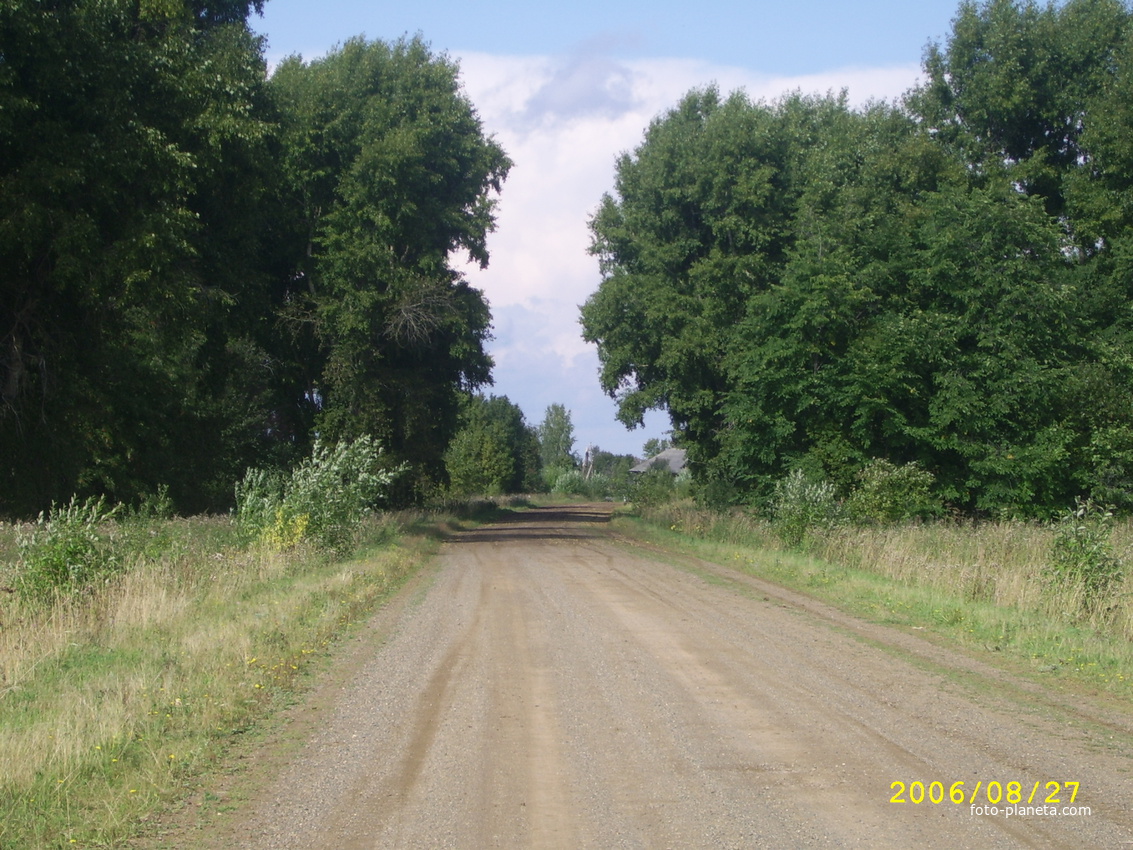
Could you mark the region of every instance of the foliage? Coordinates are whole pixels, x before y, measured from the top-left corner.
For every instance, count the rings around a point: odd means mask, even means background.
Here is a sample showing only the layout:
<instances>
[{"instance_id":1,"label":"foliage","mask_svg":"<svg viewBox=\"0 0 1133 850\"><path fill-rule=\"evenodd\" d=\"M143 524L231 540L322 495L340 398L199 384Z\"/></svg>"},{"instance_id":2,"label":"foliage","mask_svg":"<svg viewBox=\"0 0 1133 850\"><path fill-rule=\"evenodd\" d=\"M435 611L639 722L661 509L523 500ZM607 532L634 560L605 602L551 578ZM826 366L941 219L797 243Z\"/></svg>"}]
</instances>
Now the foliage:
<instances>
[{"instance_id":1,"label":"foliage","mask_svg":"<svg viewBox=\"0 0 1133 850\"><path fill-rule=\"evenodd\" d=\"M582 472L577 469L566 469L558 471L551 486L551 492L558 495L587 495L588 483Z\"/></svg>"},{"instance_id":2,"label":"foliage","mask_svg":"<svg viewBox=\"0 0 1133 850\"><path fill-rule=\"evenodd\" d=\"M548 406L543 419L537 429L538 434L542 467L546 470L554 469L559 470L572 469L578 465L573 449L575 440L570 412L563 405L555 403Z\"/></svg>"},{"instance_id":3,"label":"foliage","mask_svg":"<svg viewBox=\"0 0 1133 850\"><path fill-rule=\"evenodd\" d=\"M457 429L463 395L489 382L490 360L484 350L490 319L486 300L453 267L460 251L484 267L488 261L486 236L494 227L494 200L511 165L498 143L484 135L477 113L460 88L456 63L433 52L419 38L388 44L355 38L314 62L292 57L279 64L269 84L281 112L284 175L294 215L287 223L292 252L282 311L292 325L313 331L319 357L307 370L308 392L318 396L317 430L327 439L347 439L365 433L376 435L395 461L409 461L423 480L444 480L444 452Z\"/></svg>"},{"instance_id":4,"label":"foliage","mask_svg":"<svg viewBox=\"0 0 1133 850\"><path fill-rule=\"evenodd\" d=\"M236 488L237 520L245 531L276 551L291 548L307 538L329 551L342 552L352 543L356 527L387 493L400 470L380 468L382 450L373 438L364 436L353 441L342 441L330 447L316 439L310 456L300 463L286 478L262 469L250 469Z\"/></svg>"},{"instance_id":5,"label":"foliage","mask_svg":"<svg viewBox=\"0 0 1133 850\"><path fill-rule=\"evenodd\" d=\"M829 529L839 523L843 516L843 510L834 485L827 481L812 478L801 469L795 469L776 485L771 505L775 530L786 546L797 546L803 542L809 532Z\"/></svg>"},{"instance_id":6,"label":"foliage","mask_svg":"<svg viewBox=\"0 0 1133 850\"><path fill-rule=\"evenodd\" d=\"M444 456L452 491L461 495L481 494L490 496L517 491L506 490L506 482L510 482L513 472L513 459L509 453L505 435L500 428L488 424L479 428L467 426L457 433Z\"/></svg>"},{"instance_id":7,"label":"foliage","mask_svg":"<svg viewBox=\"0 0 1133 850\"><path fill-rule=\"evenodd\" d=\"M11 0L0 5L0 422L0 513L28 516L75 492L132 504L164 483L175 510L185 513L231 506L231 482L251 466L289 468L308 453L316 433L328 441L375 434L397 462L413 462L415 474L398 479L406 491L444 480L442 455L456 428L460 401L469 390L489 382L491 362L484 349L490 323L487 302L454 268L461 252L485 266L487 233L494 227L494 200L511 164L461 91L456 64L415 39L388 45L355 38L314 63L288 58L268 80L261 39L248 28L247 17L261 2L177 0L140 4L126 0Z\"/></svg>"},{"instance_id":8,"label":"foliage","mask_svg":"<svg viewBox=\"0 0 1133 850\"><path fill-rule=\"evenodd\" d=\"M130 518L140 521L170 519L175 516L176 512L174 503L170 495L168 485L161 484L154 491L142 493L137 504L129 513Z\"/></svg>"},{"instance_id":9,"label":"foliage","mask_svg":"<svg viewBox=\"0 0 1133 850\"><path fill-rule=\"evenodd\" d=\"M926 82L911 94L912 105L945 143L981 169L1005 170L1007 178L1027 194L1042 199L1049 213L1058 216L1066 212L1068 184L1092 156L1086 144L1086 128L1105 121L1103 111L1093 109L1121 73L1126 58L1131 19L1129 7L1118 0L1082 0L1041 6L1031 0L988 0L961 3L946 45L930 45L925 58Z\"/></svg>"},{"instance_id":10,"label":"foliage","mask_svg":"<svg viewBox=\"0 0 1133 850\"><path fill-rule=\"evenodd\" d=\"M475 395L468 399L462 412L461 427L444 455L452 492L465 495L476 494L494 495L534 491L539 488L539 444L535 430L526 424L522 410L504 397Z\"/></svg>"},{"instance_id":11,"label":"foliage","mask_svg":"<svg viewBox=\"0 0 1133 850\"><path fill-rule=\"evenodd\" d=\"M690 491L690 478L687 470L675 476L664 464L659 463L642 473L634 473L631 479L628 494L636 506L643 508L652 508L668 502L686 498Z\"/></svg>"},{"instance_id":12,"label":"foliage","mask_svg":"<svg viewBox=\"0 0 1133 850\"><path fill-rule=\"evenodd\" d=\"M53 505L48 513L40 513L35 523L18 537L19 564L15 582L16 590L28 598L49 598L59 593L71 593L89 588L97 581L114 573L124 566L115 538L113 521L117 512L117 508L108 508L104 498L79 500L73 497L66 505Z\"/></svg>"},{"instance_id":13,"label":"foliage","mask_svg":"<svg viewBox=\"0 0 1133 850\"><path fill-rule=\"evenodd\" d=\"M590 488L594 498L610 497L615 499L624 500L630 499L634 476L629 471L637 462L637 458L632 455L616 455L593 445L587 452L586 476L591 483Z\"/></svg>"},{"instance_id":14,"label":"foliage","mask_svg":"<svg viewBox=\"0 0 1133 850\"><path fill-rule=\"evenodd\" d=\"M1081 604L1085 612L1092 612L1097 605L1124 576L1123 564L1114 554L1110 539L1114 524L1113 511L1088 500L1079 499L1074 508L1063 511L1055 523L1055 537L1052 544L1048 573L1055 586L1071 588L1080 592Z\"/></svg>"},{"instance_id":15,"label":"foliage","mask_svg":"<svg viewBox=\"0 0 1133 850\"><path fill-rule=\"evenodd\" d=\"M194 510L213 504L251 452L264 418L258 393L245 391L268 377L262 358L241 356L249 347L243 315L231 308L262 286L260 204L268 186L270 118L265 102L262 45L244 23L252 5L241 1L208 6L177 0L155 6L122 0L65 0L55 3L11 0L0 5L0 317L0 443L6 447L0 466L0 511L29 515L73 493L102 493L124 503L164 482L183 509Z\"/></svg>"},{"instance_id":16,"label":"foliage","mask_svg":"<svg viewBox=\"0 0 1133 850\"><path fill-rule=\"evenodd\" d=\"M693 91L649 126L639 147L619 158L613 191L603 198L589 226L603 282L582 308L584 337L598 346L602 388L617 401L621 421L636 426L647 409L665 409L698 477L700 491L761 503L790 469L805 468L846 492L875 457L901 469L912 463L933 476L932 497L965 512L1040 516L1084 493L1132 505L1133 370L1127 355L1133 336L1126 306L1133 295L1133 226L1127 198L1133 182L1132 118L1121 98L1133 91L1133 13L1117 0L1077 0L1041 9L1031 2L963 3L950 39L926 55L926 83L899 104L850 109L844 96L787 96L768 104L709 88Z\"/></svg>"},{"instance_id":17,"label":"foliage","mask_svg":"<svg viewBox=\"0 0 1133 850\"><path fill-rule=\"evenodd\" d=\"M890 524L899 523L920 517L929 517L939 512L939 503L932 496L933 475L914 462L898 466L884 459L874 459L858 473L858 483L848 498L845 506L848 517L856 523Z\"/></svg>"}]
</instances>

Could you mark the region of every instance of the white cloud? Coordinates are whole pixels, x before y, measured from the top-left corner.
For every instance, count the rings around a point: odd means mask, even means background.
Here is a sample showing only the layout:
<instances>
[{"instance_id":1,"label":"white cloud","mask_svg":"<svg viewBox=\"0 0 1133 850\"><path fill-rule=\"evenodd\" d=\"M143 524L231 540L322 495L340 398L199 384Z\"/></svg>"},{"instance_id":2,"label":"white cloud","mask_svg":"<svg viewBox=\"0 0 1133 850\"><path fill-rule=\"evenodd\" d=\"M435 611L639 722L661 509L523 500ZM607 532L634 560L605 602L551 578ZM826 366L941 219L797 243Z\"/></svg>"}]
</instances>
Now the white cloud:
<instances>
[{"instance_id":1,"label":"white cloud","mask_svg":"<svg viewBox=\"0 0 1133 850\"><path fill-rule=\"evenodd\" d=\"M792 90L823 93L848 89L851 103L896 99L917 80L918 66L843 69L797 77L773 76L691 60L618 61L589 52L567 57L502 56L468 53L459 56L465 90L476 106L487 132L494 135L515 163L500 199L497 232L490 237L491 265L487 270L465 269L471 282L486 292L495 318L496 391L522 406L531 421L538 422L547 404L558 402L571 406L580 443L595 442L609 450L631 452L664 427L662 419L651 418L652 433L629 435L613 419L613 403L599 392L595 351L581 340L577 309L600 283L596 260L588 255L589 235L587 224L603 193L612 190L616 156L638 146L650 121L672 106L690 89L714 83L725 93L742 87L753 100L771 101Z\"/></svg>"}]
</instances>

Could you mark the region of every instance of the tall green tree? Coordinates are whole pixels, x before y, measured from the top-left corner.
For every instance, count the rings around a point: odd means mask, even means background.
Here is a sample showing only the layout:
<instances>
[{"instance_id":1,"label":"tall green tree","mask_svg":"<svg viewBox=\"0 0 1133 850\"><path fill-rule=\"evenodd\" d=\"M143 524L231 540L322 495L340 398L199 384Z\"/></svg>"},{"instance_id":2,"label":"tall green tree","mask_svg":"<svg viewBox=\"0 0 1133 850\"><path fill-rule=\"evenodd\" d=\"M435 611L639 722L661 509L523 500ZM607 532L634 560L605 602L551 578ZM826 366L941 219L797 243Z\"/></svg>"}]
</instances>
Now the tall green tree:
<instances>
[{"instance_id":1,"label":"tall green tree","mask_svg":"<svg viewBox=\"0 0 1133 850\"><path fill-rule=\"evenodd\" d=\"M257 1L135 3L128 0L8 0L0 5L0 442L0 512L29 513L79 490L128 499L165 481L183 508L203 507L215 496L219 480L227 491L244 443L253 439L254 395L248 392L259 359L225 329L232 310L261 281L253 267L259 255L254 207L264 191L267 136L261 46L245 24Z\"/></svg>"},{"instance_id":2,"label":"tall green tree","mask_svg":"<svg viewBox=\"0 0 1133 850\"><path fill-rule=\"evenodd\" d=\"M1003 174L1026 194L1041 198L1050 214L1067 219L1067 182L1092 163L1085 139L1095 122L1105 120L1098 106L1120 77L1133 17L1123 0L1079 0L1041 5L1031 0L967 0L961 4L946 44L929 46L925 59L926 82L909 95L910 105L941 142L955 149L973 168L993 177ZM1079 246L1089 252L1094 245L1089 233L1084 233Z\"/></svg>"},{"instance_id":3,"label":"tall green tree","mask_svg":"<svg viewBox=\"0 0 1133 850\"><path fill-rule=\"evenodd\" d=\"M619 160L614 193L605 197L591 223L603 283L582 309L584 336L598 345L602 385L619 403L619 418L633 426L650 407L668 410L681 445L687 448L703 492L731 492L744 499L768 498L776 480L799 467L848 489L875 457L900 465L915 462L933 475L938 495L967 510L1041 514L1086 492L1133 504L1128 360L1127 281L1120 273L1125 232L1112 216L1112 235L1085 248L1073 211L1104 181L1119 196L1120 146L1112 134L1079 132L1074 155L1039 150L1049 130L1033 131L1031 147L1008 148L969 110L935 122L898 106L875 105L852 111L843 98L788 96L770 105L694 90L649 127L639 148ZM1049 21L1097 36L1100 28L1083 25L1088 10L1112 24L1112 3L1084 3ZM1109 175L1093 175L1083 162L1092 139L1115 163ZM962 8L961 25L972 15L1028 11L1020 3ZM1058 160L1055 183L1033 180L1035 163ZM1091 122L1090 87L1078 104L1083 128L1109 125ZM952 86L967 72L953 68L941 79ZM1097 49L1105 64L1123 53ZM1106 395L1107 403L1088 403L1090 392ZM929 96L922 90L908 102L923 105Z\"/></svg>"},{"instance_id":4,"label":"tall green tree","mask_svg":"<svg viewBox=\"0 0 1133 850\"><path fill-rule=\"evenodd\" d=\"M443 452L457 429L460 397L490 381L490 360L484 349L490 318L487 303L453 268L452 260L459 252L486 266L486 235L494 228L494 199L511 165L500 146L485 135L474 108L460 89L457 66L445 56L433 54L419 38L390 44L353 39L324 58L305 64L297 56L282 62L270 81L283 123L283 165L293 201L292 229L295 267L286 285L285 314L294 327L311 331L319 346L319 369L309 370L307 396L318 399L318 430L336 439L371 433L387 447L391 462L408 461L422 479L443 480Z\"/></svg>"},{"instance_id":5,"label":"tall green tree","mask_svg":"<svg viewBox=\"0 0 1133 850\"><path fill-rule=\"evenodd\" d=\"M578 464L574 451L575 438L570 412L563 404L555 403L547 407L543 419L537 428L541 464L544 470L554 470L558 471L574 469Z\"/></svg>"},{"instance_id":6,"label":"tall green tree","mask_svg":"<svg viewBox=\"0 0 1133 850\"><path fill-rule=\"evenodd\" d=\"M618 400L618 418L629 426L639 425L646 409L667 408L676 428L707 448L718 428L717 401L726 384L720 366L727 344L725 328L733 324L749 293L772 284L787 247L786 210L793 190L784 179L789 151L779 143L779 130L769 109L754 108L741 93L722 101L715 88L690 92L672 111L652 122L639 149L618 161L614 195L606 195L592 221L593 252L599 259L604 283L582 309L584 337L599 346L602 388Z\"/></svg>"},{"instance_id":7,"label":"tall green tree","mask_svg":"<svg viewBox=\"0 0 1133 850\"><path fill-rule=\"evenodd\" d=\"M481 493L491 494L533 492L539 488L539 443L535 429L527 424L521 409L505 397L475 395L468 398L462 410L460 429L446 451L445 460L452 490L462 494Z\"/></svg>"}]
</instances>

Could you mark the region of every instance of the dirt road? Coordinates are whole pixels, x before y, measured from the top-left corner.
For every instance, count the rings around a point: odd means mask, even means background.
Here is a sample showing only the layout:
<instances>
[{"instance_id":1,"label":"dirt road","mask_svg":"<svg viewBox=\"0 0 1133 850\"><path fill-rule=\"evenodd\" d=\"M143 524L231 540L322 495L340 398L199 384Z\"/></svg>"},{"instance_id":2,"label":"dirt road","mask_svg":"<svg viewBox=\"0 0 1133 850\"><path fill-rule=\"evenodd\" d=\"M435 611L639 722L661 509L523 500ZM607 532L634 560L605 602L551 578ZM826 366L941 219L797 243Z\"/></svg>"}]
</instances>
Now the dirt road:
<instances>
[{"instance_id":1,"label":"dirt road","mask_svg":"<svg viewBox=\"0 0 1133 850\"><path fill-rule=\"evenodd\" d=\"M1066 848L1133 846L1133 755L1129 719L1085 707L938 647L909 630L867 625L798 595L718 567L656 555L610 536L608 508L592 507L533 509L498 525L463 533L445 547L440 562L376 620L332 692L324 692L296 715L312 732L268 787L211 840L215 846L259 848L785 848L789 847ZM1060 811L1069 804L1073 785L1079 782L1073 803L1091 814L1007 814L1009 801ZM997 798L999 814L973 813L971 794L986 812ZM956 782L965 802L956 806L948 797ZM904 799L924 802L891 802L905 782Z\"/></svg>"}]
</instances>

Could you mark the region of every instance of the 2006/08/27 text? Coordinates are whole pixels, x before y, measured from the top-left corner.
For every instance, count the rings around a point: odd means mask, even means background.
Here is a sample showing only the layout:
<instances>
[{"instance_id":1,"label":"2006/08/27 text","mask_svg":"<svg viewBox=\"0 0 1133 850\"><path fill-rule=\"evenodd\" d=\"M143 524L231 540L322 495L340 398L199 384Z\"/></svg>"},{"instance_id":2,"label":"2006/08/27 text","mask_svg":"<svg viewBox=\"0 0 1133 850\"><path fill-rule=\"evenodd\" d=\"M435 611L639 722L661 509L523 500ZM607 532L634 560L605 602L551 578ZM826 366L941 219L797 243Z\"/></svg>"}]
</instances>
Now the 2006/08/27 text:
<instances>
[{"instance_id":1,"label":"2006/08/27 text","mask_svg":"<svg viewBox=\"0 0 1133 850\"><path fill-rule=\"evenodd\" d=\"M938 804L949 802L958 805L981 802L996 805L1000 803L1054 805L1064 802L1064 792L1069 791L1071 796L1065 802L1074 803L1081 783L1074 781L1035 781L1029 790L1019 781L1000 782L995 780L985 784L981 779L973 787L969 795L964 781L955 781L945 789L945 783L938 781L926 783L919 781L908 782L894 781L889 788L895 792L890 799L890 803L918 805L924 803Z\"/></svg>"}]
</instances>

